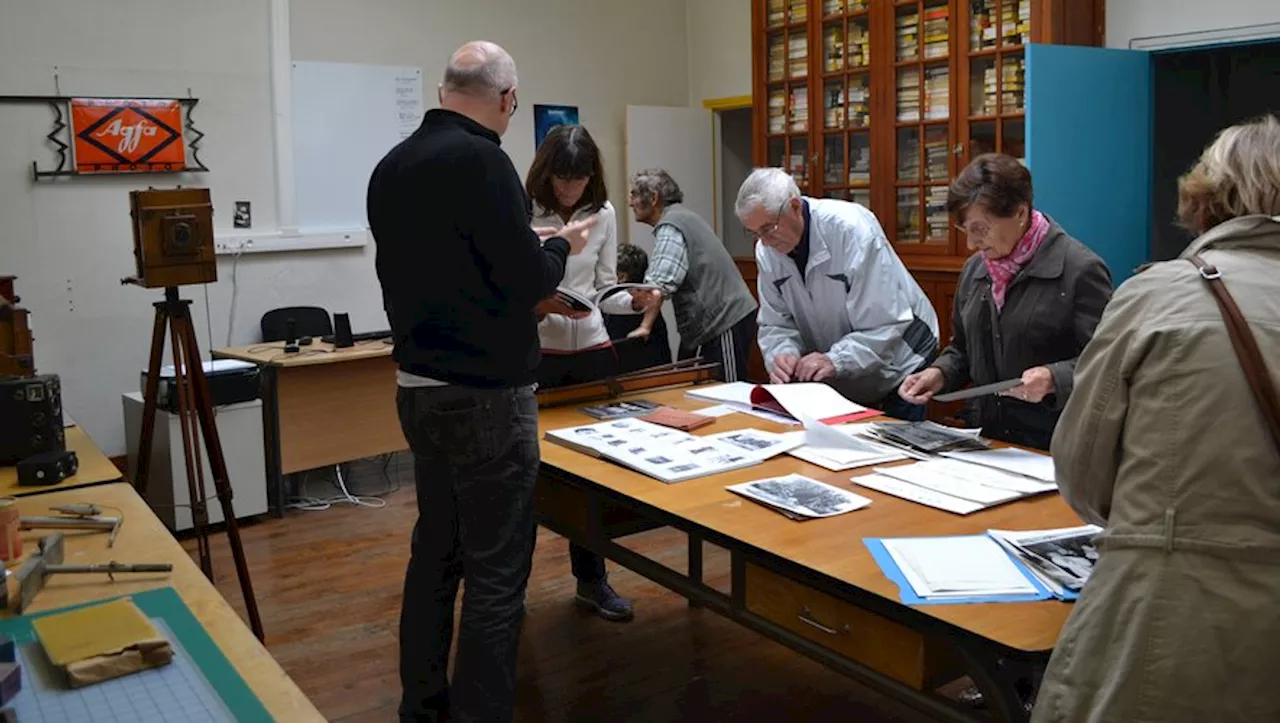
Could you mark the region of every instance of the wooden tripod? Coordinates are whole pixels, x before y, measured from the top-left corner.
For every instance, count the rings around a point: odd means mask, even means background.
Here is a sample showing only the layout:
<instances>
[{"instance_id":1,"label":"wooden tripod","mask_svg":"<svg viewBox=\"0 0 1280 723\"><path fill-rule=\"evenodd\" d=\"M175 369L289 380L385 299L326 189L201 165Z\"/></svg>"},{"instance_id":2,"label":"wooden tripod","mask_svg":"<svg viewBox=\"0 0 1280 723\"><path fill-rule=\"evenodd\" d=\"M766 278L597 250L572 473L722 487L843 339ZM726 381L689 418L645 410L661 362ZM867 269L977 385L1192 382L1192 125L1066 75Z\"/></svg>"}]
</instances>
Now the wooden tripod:
<instances>
[{"instance_id":1,"label":"wooden tripod","mask_svg":"<svg viewBox=\"0 0 1280 723\"><path fill-rule=\"evenodd\" d=\"M143 415L135 485L141 495L146 495L155 425L160 370L167 327L171 334L174 375L173 392L176 396L182 437L193 527L196 537L201 569L212 583L213 574L208 525L207 499L199 433L207 451L216 496L220 502L226 531L252 630L260 641L265 640L232 501L232 490L229 484L226 465L214 417L212 400L200 356L195 330L190 312L190 301L179 299L177 286L167 286L165 290L165 300L154 304L156 312L144 397Z\"/></svg>"}]
</instances>

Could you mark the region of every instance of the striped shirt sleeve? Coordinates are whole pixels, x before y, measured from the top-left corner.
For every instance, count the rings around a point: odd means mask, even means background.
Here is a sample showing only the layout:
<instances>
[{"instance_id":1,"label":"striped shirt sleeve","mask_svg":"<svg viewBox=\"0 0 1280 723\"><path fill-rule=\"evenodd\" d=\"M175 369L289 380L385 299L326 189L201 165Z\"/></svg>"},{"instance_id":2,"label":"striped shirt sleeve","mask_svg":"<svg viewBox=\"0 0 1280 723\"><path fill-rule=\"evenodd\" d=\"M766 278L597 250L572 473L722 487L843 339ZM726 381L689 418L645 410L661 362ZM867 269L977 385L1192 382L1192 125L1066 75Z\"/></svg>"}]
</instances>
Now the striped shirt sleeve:
<instances>
[{"instance_id":1,"label":"striped shirt sleeve","mask_svg":"<svg viewBox=\"0 0 1280 723\"><path fill-rule=\"evenodd\" d=\"M665 296L671 296L684 281L688 270L688 254L683 236L679 230L668 224L658 226L655 232L655 245L646 276L645 282L661 287Z\"/></svg>"}]
</instances>

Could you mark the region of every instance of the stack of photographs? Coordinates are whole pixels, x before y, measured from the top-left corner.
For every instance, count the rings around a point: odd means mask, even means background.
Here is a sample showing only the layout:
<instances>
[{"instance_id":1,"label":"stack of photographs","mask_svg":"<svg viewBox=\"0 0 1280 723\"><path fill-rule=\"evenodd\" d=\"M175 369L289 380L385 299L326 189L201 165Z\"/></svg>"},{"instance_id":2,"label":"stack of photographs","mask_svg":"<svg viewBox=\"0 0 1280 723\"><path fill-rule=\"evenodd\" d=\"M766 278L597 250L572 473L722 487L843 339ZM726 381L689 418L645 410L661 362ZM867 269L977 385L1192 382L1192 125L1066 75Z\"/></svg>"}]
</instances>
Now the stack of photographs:
<instances>
[{"instance_id":1,"label":"stack of photographs","mask_svg":"<svg viewBox=\"0 0 1280 723\"><path fill-rule=\"evenodd\" d=\"M988 534L1024 564L1055 596L1062 597L1069 592L1078 592L1088 580L1099 555L1094 540L1102 531L1101 527L1088 525L1079 527L1047 530L1019 531L988 530Z\"/></svg>"},{"instance_id":2,"label":"stack of photographs","mask_svg":"<svg viewBox=\"0 0 1280 723\"><path fill-rule=\"evenodd\" d=\"M936 454L947 452L988 449L990 445L973 430L963 430L945 426L932 422L890 422L873 424L867 434L876 439L898 447L926 454Z\"/></svg>"}]
</instances>

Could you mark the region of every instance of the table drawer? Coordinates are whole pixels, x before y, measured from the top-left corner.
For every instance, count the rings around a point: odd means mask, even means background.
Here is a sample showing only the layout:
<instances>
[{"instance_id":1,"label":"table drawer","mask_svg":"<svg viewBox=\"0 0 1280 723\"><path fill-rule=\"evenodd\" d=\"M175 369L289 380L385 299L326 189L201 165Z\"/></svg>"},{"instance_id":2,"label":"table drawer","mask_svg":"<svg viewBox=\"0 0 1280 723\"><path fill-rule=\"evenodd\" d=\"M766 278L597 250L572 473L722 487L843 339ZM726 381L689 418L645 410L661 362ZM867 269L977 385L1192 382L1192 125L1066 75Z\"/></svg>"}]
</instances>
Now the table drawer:
<instances>
[{"instance_id":1,"label":"table drawer","mask_svg":"<svg viewBox=\"0 0 1280 723\"><path fill-rule=\"evenodd\" d=\"M902 625L816 590L807 585L747 562L745 570L745 604L748 611L843 657L852 660L919 690L929 689L956 668L950 655L923 635Z\"/></svg>"}]
</instances>

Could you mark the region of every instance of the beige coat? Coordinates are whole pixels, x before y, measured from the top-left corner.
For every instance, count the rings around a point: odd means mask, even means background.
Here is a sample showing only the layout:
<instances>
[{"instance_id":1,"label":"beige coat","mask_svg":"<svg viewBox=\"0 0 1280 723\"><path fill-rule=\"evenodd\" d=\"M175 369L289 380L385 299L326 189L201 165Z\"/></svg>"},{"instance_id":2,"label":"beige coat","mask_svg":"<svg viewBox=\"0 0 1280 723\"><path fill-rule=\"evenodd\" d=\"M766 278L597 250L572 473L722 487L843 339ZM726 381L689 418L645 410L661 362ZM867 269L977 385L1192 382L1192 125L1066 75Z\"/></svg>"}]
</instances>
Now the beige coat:
<instances>
[{"instance_id":1,"label":"beige coat","mask_svg":"<svg viewBox=\"0 0 1280 723\"><path fill-rule=\"evenodd\" d=\"M1116 293L1078 364L1075 389L1057 427L1051 447L1063 496L1085 520L1105 526L1097 565L1054 650L1032 720L1037 723L1259 723L1280 721L1280 459L1234 353L1214 299L1190 262L1181 259L1155 265L1124 284ZM1221 224L1190 246L1218 268L1256 336L1271 373L1280 386L1280 220L1255 215Z\"/></svg>"}]
</instances>

